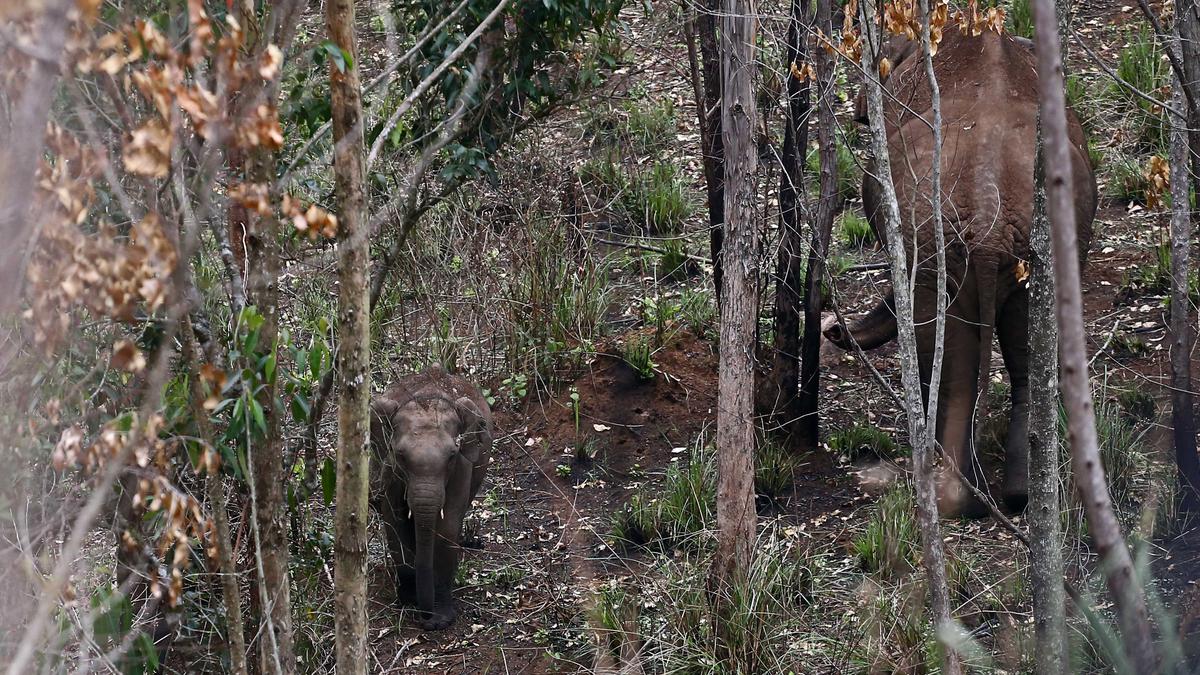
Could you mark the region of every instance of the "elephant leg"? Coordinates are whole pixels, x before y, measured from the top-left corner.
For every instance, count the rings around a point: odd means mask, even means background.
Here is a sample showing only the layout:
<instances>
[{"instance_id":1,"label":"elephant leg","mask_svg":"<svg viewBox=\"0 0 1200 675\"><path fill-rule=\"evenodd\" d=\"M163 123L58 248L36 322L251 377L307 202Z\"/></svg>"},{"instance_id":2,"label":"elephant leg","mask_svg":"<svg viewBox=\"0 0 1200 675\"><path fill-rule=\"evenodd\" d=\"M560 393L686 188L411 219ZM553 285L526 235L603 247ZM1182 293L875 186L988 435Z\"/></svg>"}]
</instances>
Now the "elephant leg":
<instances>
[{"instance_id":1,"label":"elephant leg","mask_svg":"<svg viewBox=\"0 0 1200 675\"><path fill-rule=\"evenodd\" d=\"M1005 448L1005 477L1002 490L1002 496L1007 506L1014 512L1023 512L1028 500L1029 425L1028 346L1028 292L1022 288L1008 299L998 316L997 331L1006 369L1011 383L1011 399L1012 405Z\"/></svg>"},{"instance_id":2,"label":"elephant leg","mask_svg":"<svg viewBox=\"0 0 1200 675\"><path fill-rule=\"evenodd\" d=\"M969 275L962 287L951 293L954 300L947 313L937 415L936 439L941 447L945 463L955 466L976 488L986 485L974 451L974 417L978 387L980 355L980 332L978 326L973 275ZM918 352L927 404L936 332L936 293L919 285L915 305L917 309ZM947 467L939 482L939 513L944 516L981 517L987 513L986 508L962 482L953 469Z\"/></svg>"}]
</instances>

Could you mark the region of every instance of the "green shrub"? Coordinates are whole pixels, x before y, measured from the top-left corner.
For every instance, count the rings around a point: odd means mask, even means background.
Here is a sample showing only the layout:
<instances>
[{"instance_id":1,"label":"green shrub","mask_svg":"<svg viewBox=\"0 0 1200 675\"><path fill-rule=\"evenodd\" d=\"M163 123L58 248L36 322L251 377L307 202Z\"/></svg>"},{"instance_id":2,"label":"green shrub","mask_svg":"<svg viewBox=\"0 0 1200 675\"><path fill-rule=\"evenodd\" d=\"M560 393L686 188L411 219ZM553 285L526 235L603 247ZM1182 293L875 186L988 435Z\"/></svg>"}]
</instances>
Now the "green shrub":
<instances>
[{"instance_id":1,"label":"green shrub","mask_svg":"<svg viewBox=\"0 0 1200 675\"><path fill-rule=\"evenodd\" d=\"M663 242L663 251L660 255L658 268L662 279L677 279L685 277L688 273L691 266L691 260L687 254L683 240L672 238Z\"/></svg>"},{"instance_id":2,"label":"green shrub","mask_svg":"<svg viewBox=\"0 0 1200 675\"><path fill-rule=\"evenodd\" d=\"M712 292L706 288L700 289L694 289L688 288L681 293L680 306L683 321L694 334L699 337L704 337L714 330L717 317L717 311Z\"/></svg>"},{"instance_id":3,"label":"green shrub","mask_svg":"<svg viewBox=\"0 0 1200 675\"><path fill-rule=\"evenodd\" d=\"M756 454L755 471L755 488L757 494L772 500L777 500L792 487L795 479L795 473L801 464L795 454L773 439L766 438L760 441Z\"/></svg>"},{"instance_id":4,"label":"green shrub","mask_svg":"<svg viewBox=\"0 0 1200 675\"><path fill-rule=\"evenodd\" d=\"M702 438L694 446L687 462L674 462L668 467L662 486L644 488L633 495L622 510L616 513L612 521L611 534L616 546L643 545L664 550L682 546L695 546L700 534L711 529L715 523L716 461L711 447L705 447Z\"/></svg>"},{"instance_id":5,"label":"green shrub","mask_svg":"<svg viewBox=\"0 0 1200 675\"><path fill-rule=\"evenodd\" d=\"M1138 32L1130 34L1127 45L1119 51L1116 72L1121 79L1141 92L1161 99L1163 87L1170 82L1171 75L1169 65L1165 60L1153 33L1143 26ZM1133 122L1141 147L1152 150L1160 150L1165 148L1168 127L1163 112L1155 109L1155 105L1133 93L1118 82L1112 82L1111 89L1115 97L1135 106Z\"/></svg>"},{"instance_id":6,"label":"green shrub","mask_svg":"<svg viewBox=\"0 0 1200 675\"><path fill-rule=\"evenodd\" d=\"M685 220L694 212L696 206L688 186L673 163L667 162L655 162L649 170L640 172L629 185L622 207L630 222L642 226L648 233L674 235L679 233Z\"/></svg>"},{"instance_id":7,"label":"green shrub","mask_svg":"<svg viewBox=\"0 0 1200 675\"><path fill-rule=\"evenodd\" d=\"M917 527L914 515L915 509L914 495L907 483L898 482L887 491L876 504L874 513L865 530L853 543L853 550L863 570L869 573L876 573L883 579L905 574L915 568L919 546Z\"/></svg>"},{"instance_id":8,"label":"green shrub","mask_svg":"<svg viewBox=\"0 0 1200 675\"><path fill-rule=\"evenodd\" d=\"M875 426L855 423L852 427L837 431L830 435L827 441L828 448L842 461L854 462L864 457L872 457L882 459L891 459L898 455L898 449L894 441L887 433Z\"/></svg>"},{"instance_id":9,"label":"green shrub","mask_svg":"<svg viewBox=\"0 0 1200 675\"><path fill-rule=\"evenodd\" d=\"M1142 204L1146 202L1146 192L1150 184L1144 173L1143 168L1136 159L1126 156L1121 156L1109 162L1110 171L1106 192L1109 197L1113 199Z\"/></svg>"},{"instance_id":10,"label":"green shrub","mask_svg":"<svg viewBox=\"0 0 1200 675\"><path fill-rule=\"evenodd\" d=\"M1032 39L1034 35L1034 27L1030 0L1012 0L1006 15L1006 31L1021 37Z\"/></svg>"},{"instance_id":11,"label":"green shrub","mask_svg":"<svg viewBox=\"0 0 1200 675\"><path fill-rule=\"evenodd\" d=\"M605 202L615 202L625 194L629 187L629 183L623 168L616 160L613 155L609 154L604 156L590 159L578 167L577 174L584 187L595 194L597 198Z\"/></svg>"},{"instance_id":12,"label":"green shrub","mask_svg":"<svg viewBox=\"0 0 1200 675\"><path fill-rule=\"evenodd\" d=\"M755 554L745 578L723 590L723 613L719 622L712 595L706 591L711 562L708 557L663 560L663 582L652 587L658 592L644 604L652 615L642 622L646 672L733 675L740 673L785 674L791 672L806 672L801 666L810 659L797 636L810 633L812 619L807 613L815 599L821 578L821 558L798 553L791 542L769 531L757 538ZM723 642L714 629L724 621L729 642Z\"/></svg>"},{"instance_id":13,"label":"green shrub","mask_svg":"<svg viewBox=\"0 0 1200 675\"><path fill-rule=\"evenodd\" d=\"M653 360L654 348L650 340L645 337L637 337L626 342L623 349L622 358L635 372L639 379L649 381L654 379L656 366Z\"/></svg>"},{"instance_id":14,"label":"green shrub","mask_svg":"<svg viewBox=\"0 0 1200 675\"><path fill-rule=\"evenodd\" d=\"M860 249L876 242L875 232L866 218L854 212L848 210L843 212L840 223L839 235L843 244L850 248Z\"/></svg>"},{"instance_id":15,"label":"green shrub","mask_svg":"<svg viewBox=\"0 0 1200 675\"><path fill-rule=\"evenodd\" d=\"M674 104L670 98L664 98L653 105L638 105L632 102L626 102L626 117L624 133L628 138L634 152L639 155L648 155L657 152L674 139L676 128L676 118Z\"/></svg>"},{"instance_id":16,"label":"green shrub","mask_svg":"<svg viewBox=\"0 0 1200 675\"><path fill-rule=\"evenodd\" d=\"M1095 418L1100 454L1106 477L1113 500L1119 504L1128 503L1137 497L1134 489L1144 477L1149 464L1147 451L1143 443L1144 432L1139 430L1122 418L1118 407L1104 400L1095 408Z\"/></svg>"},{"instance_id":17,"label":"green shrub","mask_svg":"<svg viewBox=\"0 0 1200 675\"><path fill-rule=\"evenodd\" d=\"M855 141L852 133L848 133L843 137L838 137L836 141L836 193L840 201L847 201L857 196L861 187L862 173L851 148ZM810 174L815 177L820 176L820 166L819 151L814 147L810 147L806 158L807 168ZM812 181L814 186L819 185L819 179Z\"/></svg>"}]
</instances>

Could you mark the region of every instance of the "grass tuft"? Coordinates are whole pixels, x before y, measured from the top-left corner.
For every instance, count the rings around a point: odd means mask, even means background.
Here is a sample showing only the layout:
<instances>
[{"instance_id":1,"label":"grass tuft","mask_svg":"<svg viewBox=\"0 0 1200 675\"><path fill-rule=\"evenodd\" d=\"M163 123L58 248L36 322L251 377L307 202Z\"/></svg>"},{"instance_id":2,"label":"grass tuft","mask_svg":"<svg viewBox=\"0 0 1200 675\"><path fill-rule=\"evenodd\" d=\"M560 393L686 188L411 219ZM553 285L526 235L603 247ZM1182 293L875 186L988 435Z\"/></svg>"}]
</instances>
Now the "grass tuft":
<instances>
[{"instance_id":1,"label":"grass tuft","mask_svg":"<svg viewBox=\"0 0 1200 675\"><path fill-rule=\"evenodd\" d=\"M852 427L838 431L830 435L827 441L827 445L841 461L853 463L865 457L872 457L882 459L891 459L899 454L897 445L887 433L875 426L857 423Z\"/></svg>"},{"instance_id":2,"label":"grass tuft","mask_svg":"<svg viewBox=\"0 0 1200 675\"><path fill-rule=\"evenodd\" d=\"M907 483L897 482L882 496L875 506L875 511L864 532L854 540L852 548L864 571L875 574L884 579L901 576L915 569L919 542L915 517L915 504L913 492Z\"/></svg>"}]
</instances>

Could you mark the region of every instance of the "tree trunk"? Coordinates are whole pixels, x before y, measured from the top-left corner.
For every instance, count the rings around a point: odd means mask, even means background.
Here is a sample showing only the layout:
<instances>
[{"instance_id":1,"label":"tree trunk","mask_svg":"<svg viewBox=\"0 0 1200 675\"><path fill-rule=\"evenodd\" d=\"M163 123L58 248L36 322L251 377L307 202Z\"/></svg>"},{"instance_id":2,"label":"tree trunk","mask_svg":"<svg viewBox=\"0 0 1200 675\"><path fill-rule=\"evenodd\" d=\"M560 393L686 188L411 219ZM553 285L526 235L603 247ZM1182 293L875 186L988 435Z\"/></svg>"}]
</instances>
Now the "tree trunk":
<instances>
[{"instance_id":1,"label":"tree trunk","mask_svg":"<svg viewBox=\"0 0 1200 675\"><path fill-rule=\"evenodd\" d=\"M701 127L702 155L708 206L710 237L710 256L713 262L714 287L718 304L721 300L723 289L723 266L721 256L724 238L725 202L725 181L723 132L721 54L718 48L718 23L717 18L721 11L721 0L705 0L699 18L699 29L704 99L697 101L697 110Z\"/></svg>"},{"instance_id":2,"label":"tree trunk","mask_svg":"<svg viewBox=\"0 0 1200 675\"><path fill-rule=\"evenodd\" d=\"M728 632L736 629L724 620L733 588L745 579L750 563L757 516L754 500L754 340L758 300L757 273L758 231L754 223L755 203L754 177L757 163L757 148L754 142L755 114L753 83L756 22L752 3L741 0L726 0L723 8L721 38L722 74L722 123L729 151L725 164L724 184L731 188L732 199L726 202L725 224L728 229L724 254L728 256L721 305L717 435L718 464L717 505L718 541L710 585L718 623L717 632L722 655L736 637Z\"/></svg>"},{"instance_id":3,"label":"tree trunk","mask_svg":"<svg viewBox=\"0 0 1200 675\"><path fill-rule=\"evenodd\" d=\"M1172 255L1172 298L1171 303L1173 395L1172 399L1175 451L1181 491L1180 503L1183 510L1192 513L1200 512L1200 456L1197 451L1193 402L1191 393L1190 357L1193 338L1188 318L1190 303L1187 290L1190 273L1188 254L1197 214L1191 211L1189 192L1193 187L1200 195L1200 107L1190 107L1189 112L1188 132L1180 129L1178 120L1172 118L1170 171L1173 206L1171 223ZM1200 4L1195 0L1178 0L1176 24L1186 82L1176 85L1177 98L1181 100L1183 88L1191 93L1190 99L1200 105ZM1184 108L1178 99L1174 105L1178 109Z\"/></svg>"},{"instance_id":4,"label":"tree trunk","mask_svg":"<svg viewBox=\"0 0 1200 675\"><path fill-rule=\"evenodd\" d=\"M804 180L805 153L808 145L808 125L811 108L810 85L792 68L805 62L809 0L792 0L783 71L787 80L788 105L785 120L785 135L781 160L782 167L779 191L781 237L776 275L776 289L774 301L774 318L773 411L777 421L788 433L790 444L800 440L794 434L800 427L797 412L797 395L799 379L800 333L803 274L801 263L803 244L801 224L806 214Z\"/></svg>"},{"instance_id":5,"label":"tree trunk","mask_svg":"<svg viewBox=\"0 0 1200 675\"><path fill-rule=\"evenodd\" d=\"M817 77L817 114L820 175L816 217L812 225L812 238L805 278L804 323L798 400L796 408L797 434L801 447L815 448L819 439L819 404L821 325L823 306L822 283L837 203L834 86L836 75L836 59L819 44L814 51ZM818 0L816 24L825 36L832 35L830 0Z\"/></svg>"},{"instance_id":6,"label":"tree trunk","mask_svg":"<svg viewBox=\"0 0 1200 675\"><path fill-rule=\"evenodd\" d=\"M1057 320L1060 338L1062 393L1067 414L1075 484L1086 509L1089 526L1120 622L1125 651L1136 672L1146 674L1156 671L1157 661L1143 593L1112 506L1098 449L1088 369L1082 311L1074 195L1070 189L1072 172L1059 35L1052 0L1032 0L1035 23L1035 47L1044 142L1047 204L1052 233L1057 303Z\"/></svg>"},{"instance_id":7,"label":"tree trunk","mask_svg":"<svg viewBox=\"0 0 1200 675\"><path fill-rule=\"evenodd\" d=\"M1065 614L1064 571L1062 553L1059 432L1058 359L1058 338L1054 300L1055 286L1050 224L1046 214L1045 167L1044 143L1039 115L1035 155L1033 215L1030 236L1030 249L1028 366L1029 370L1028 497L1027 519L1029 524L1032 589L1035 631L1035 667L1037 675L1058 675L1069 662ZM1068 19L1063 1L1059 0L1057 10L1058 24L1064 28Z\"/></svg>"},{"instance_id":8,"label":"tree trunk","mask_svg":"<svg viewBox=\"0 0 1200 675\"><path fill-rule=\"evenodd\" d=\"M913 303L913 290L910 284L903 236L901 232L901 214L893 182L883 110L883 95L877 67L883 37L877 22L876 0L865 0L860 6L860 20L864 37L864 81L866 85L870 126L870 146L877 178L882 191L888 250L895 303L902 379L913 458L918 520L924 553L923 560L930 586L931 606L935 626L939 631L950 624L950 613L945 558L940 530L932 456L935 450L934 432L928 420L936 420L936 380L931 382L929 409L926 417L920 376ZM955 675L962 672L958 654L947 644L944 651L943 672ZM944 249L939 254L939 288L944 291ZM939 318L939 328L935 350L940 352L945 319ZM935 80L931 77L936 109L940 109ZM934 168L939 166L940 150L935 142ZM935 139L940 138L940 126L935 124ZM927 55L931 46L923 40L924 51ZM931 74L931 61L926 60L927 74ZM938 305L945 301L943 292ZM939 204L940 195L932 201ZM930 35L927 28L922 35Z\"/></svg>"},{"instance_id":9,"label":"tree trunk","mask_svg":"<svg viewBox=\"0 0 1200 675\"><path fill-rule=\"evenodd\" d=\"M367 672L366 569L367 565L370 371L369 364L369 309L367 275L369 264L369 243L364 223L362 106L353 0L327 0L326 11L329 39L345 53L353 56L342 69L332 62L330 71L333 126L335 188L339 209L338 279L339 283L337 374L339 391L335 542L335 610L337 673L351 674Z\"/></svg>"}]
</instances>

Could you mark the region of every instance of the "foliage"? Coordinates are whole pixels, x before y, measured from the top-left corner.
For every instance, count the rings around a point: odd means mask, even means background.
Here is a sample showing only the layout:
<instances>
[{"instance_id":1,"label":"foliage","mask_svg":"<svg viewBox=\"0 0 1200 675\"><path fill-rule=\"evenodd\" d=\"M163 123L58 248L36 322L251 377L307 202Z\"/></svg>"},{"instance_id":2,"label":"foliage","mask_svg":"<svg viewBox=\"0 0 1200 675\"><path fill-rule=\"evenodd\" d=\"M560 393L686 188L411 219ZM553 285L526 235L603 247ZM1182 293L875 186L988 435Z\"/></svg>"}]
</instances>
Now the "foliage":
<instances>
[{"instance_id":1,"label":"foliage","mask_svg":"<svg viewBox=\"0 0 1200 675\"><path fill-rule=\"evenodd\" d=\"M755 489L757 494L772 500L777 500L790 490L795 480L795 474L802 464L795 454L775 439L767 437L761 438L757 448L755 460Z\"/></svg>"},{"instance_id":2,"label":"foliage","mask_svg":"<svg viewBox=\"0 0 1200 675\"><path fill-rule=\"evenodd\" d=\"M710 530L715 523L716 456L712 447L705 444L703 439L698 439L685 462L681 461L673 462L668 468L661 487L645 488L634 494L623 508L614 515L610 534L617 546L641 545L666 550L676 547L698 545L703 533Z\"/></svg>"},{"instance_id":3,"label":"foliage","mask_svg":"<svg viewBox=\"0 0 1200 675\"><path fill-rule=\"evenodd\" d=\"M1034 35L1033 17L1031 7L1031 0L1011 0L1010 5L1006 13L1006 31L1021 37L1032 39Z\"/></svg>"},{"instance_id":4,"label":"foliage","mask_svg":"<svg viewBox=\"0 0 1200 675\"><path fill-rule=\"evenodd\" d=\"M842 213L840 222L839 235L843 244L849 248L860 249L874 243L876 239L874 231L867 219L854 212L847 210Z\"/></svg>"},{"instance_id":5,"label":"foliage","mask_svg":"<svg viewBox=\"0 0 1200 675\"><path fill-rule=\"evenodd\" d=\"M687 185L679 174L679 170L674 163L661 161L655 163L647 170L638 170L625 192L622 201L622 210L629 221L641 227L646 233L672 235L679 234L685 220L695 211L696 205Z\"/></svg>"},{"instance_id":6,"label":"foliage","mask_svg":"<svg viewBox=\"0 0 1200 675\"><path fill-rule=\"evenodd\" d=\"M654 379L657 366L653 360L654 348L651 340L643 336L631 339L626 342L622 354L622 358L634 371L638 378L644 381L650 381Z\"/></svg>"},{"instance_id":7,"label":"foliage","mask_svg":"<svg viewBox=\"0 0 1200 675\"><path fill-rule=\"evenodd\" d=\"M843 462L855 462L865 457L872 457L882 459L891 459L899 454L898 448L890 435L875 426L856 422L852 427L839 430L831 434L826 442L830 450Z\"/></svg>"},{"instance_id":8,"label":"foliage","mask_svg":"<svg viewBox=\"0 0 1200 675\"><path fill-rule=\"evenodd\" d=\"M852 547L864 572L877 574L884 579L908 573L916 567L919 542L915 514L915 498L910 486L904 482L898 482L886 491L876 504L872 518L868 521L865 531L854 540Z\"/></svg>"},{"instance_id":9,"label":"foliage","mask_svg":"<svg viewBox=\"0 0 1200 675\"><path fill-rule=\"evenodd\" d=\"M862 172L851 147L857 142L855 132L847 132L836 137L835 191L840 201L849 201L858 195L862 179ZM819 153L816 147L810 147L806 158L807 168L810 175L820 176L820 162Z\"/></svg>"},{"instance_id":10,"label":"foliage","mask_svg":"<svg viewBox=\"0 0 1200 675\"><path fill-rule=\"evenodd\" d=\"M1164 100L1164 92L1171 79L1170 69L1150 28L1144 27L1128 36L1126 45L1120 50L1115 71L1120 78L1140 92ZM1133 125L1142 148L1154 151L1164 151L1166 143L1168 126L1163 112L1156 109L1155 105L1131 92L1123 85L1114 81L1110 86L1110 92L1113 97L1133 106Z\"/></svg>"}]
</instances>

